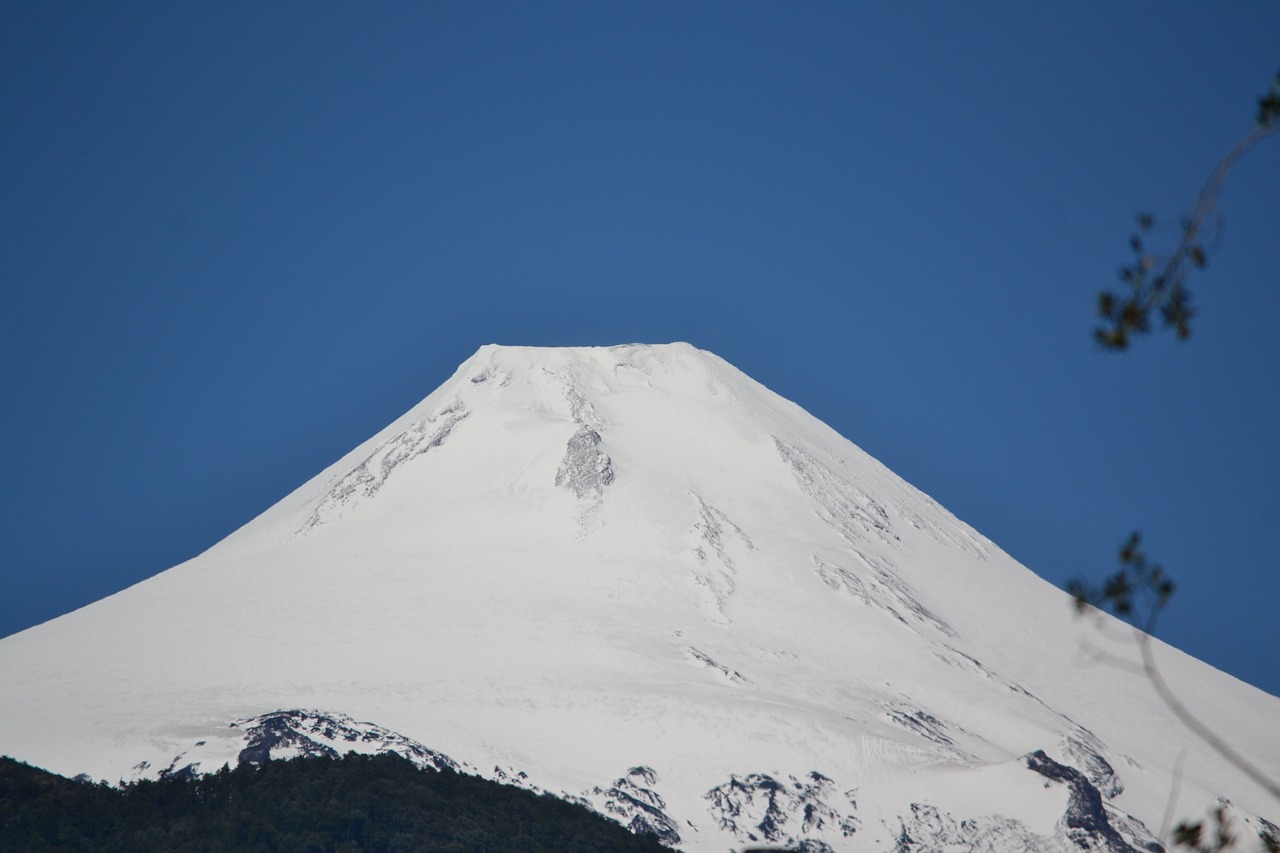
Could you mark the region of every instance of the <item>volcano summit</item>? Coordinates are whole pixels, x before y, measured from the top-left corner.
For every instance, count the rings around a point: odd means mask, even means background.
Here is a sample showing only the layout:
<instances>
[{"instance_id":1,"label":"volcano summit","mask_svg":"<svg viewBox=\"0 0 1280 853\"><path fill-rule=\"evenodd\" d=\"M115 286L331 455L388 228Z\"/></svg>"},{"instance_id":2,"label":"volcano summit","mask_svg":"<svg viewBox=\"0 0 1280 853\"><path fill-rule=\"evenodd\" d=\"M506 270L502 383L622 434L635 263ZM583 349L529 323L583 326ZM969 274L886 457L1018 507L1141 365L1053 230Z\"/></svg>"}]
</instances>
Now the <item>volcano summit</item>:
<instances>
[{"instance_id":1,"label":"volcano summit","mask_svg":"<svg viewBox=\"0 0 1280 853\"><path fill-rule=\"evenodd\" d=\"M810 850L1153 850L1183 751L1178 816L1199 817L1225 797L1243 834L1272 831L1280 804L1183 729L1140 675L1092 660L1081 645L1106 644L1110 654L1137 654L1120 623L1076 621L1070 599L819 421L706 351L677 345L549 349L485 346L419 405L251 522L196 558L85 608L0 641L0 752L61 773L112 780L215 770L224 764L305 753L397 751L424 765L447 766L577 800L688 852L784 843ZM1280 776L1280 701L1156 641L1158 665L1191 709L1272 777Z\"/></svg>"}]
</instances>

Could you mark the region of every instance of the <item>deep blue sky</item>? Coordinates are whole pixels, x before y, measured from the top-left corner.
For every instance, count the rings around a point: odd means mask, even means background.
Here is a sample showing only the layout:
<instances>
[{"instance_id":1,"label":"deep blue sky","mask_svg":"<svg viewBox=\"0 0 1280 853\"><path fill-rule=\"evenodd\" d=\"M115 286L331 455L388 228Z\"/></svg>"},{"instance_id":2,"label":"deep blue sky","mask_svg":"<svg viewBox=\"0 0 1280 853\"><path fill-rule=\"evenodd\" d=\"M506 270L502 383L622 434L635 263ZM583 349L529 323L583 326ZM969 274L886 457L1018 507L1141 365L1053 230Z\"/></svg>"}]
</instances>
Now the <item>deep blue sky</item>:
<instances>
[{"instance_id":1,"label":"deep blue sky","mask_svg":"<svg viewBox=\"0 0 1280 853\"><path fill-rule=\"evenodd\" d=\"M0 636L53 617L170 567L212 545L418 401L482 344L575 345L686 340L720 355L833 426L1052 582L1108 573L1118 544L1135 526L1181 585L1161 634L1196 655L1277 695L1280 501L1280 287L1280 138L1270 139L1237 167L1221 202L1225 228L1208 270L1191 282L1202 313L1188 345L1158 336L1122 357L1098 352L1090 341L1094 293L1114 282L1136 211L1180 216L1219 157L1252 126L1256 100L1280 67L1276 3L837 3L55 3L8 0L0 5L0 526Z\"/></svg>"}]
</instances>

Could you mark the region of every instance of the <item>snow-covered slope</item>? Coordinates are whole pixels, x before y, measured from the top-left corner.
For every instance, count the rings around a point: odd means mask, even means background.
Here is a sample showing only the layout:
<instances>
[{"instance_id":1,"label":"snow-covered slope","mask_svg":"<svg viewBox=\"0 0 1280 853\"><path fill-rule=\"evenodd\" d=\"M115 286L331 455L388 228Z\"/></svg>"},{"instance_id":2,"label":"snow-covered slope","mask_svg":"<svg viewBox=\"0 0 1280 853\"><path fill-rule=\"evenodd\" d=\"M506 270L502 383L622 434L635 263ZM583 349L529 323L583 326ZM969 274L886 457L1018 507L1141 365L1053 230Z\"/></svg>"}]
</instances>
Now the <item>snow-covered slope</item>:
<instances>
[{"instance_id":1,"label":"snow-covered slope","mask_svg":"<svg viewBox=\"0 0 1280 853\"><path fill-rule=\"evenodd\" d=\"M1256 830L1280 805L1185 731L1137 673L1093 659L1093 649L1132 658L1137 651L1119 623L1077 621L1068 598L832 430L708 352L675 345L567 349L484 347L424 402L205 554L118 594L0 642L0 752L60 772L116 780L299 752L387 749L575 798L689 851L721 851L754 843L807 843L810 850L1043 849L1139 849L1153 845L1182 754L1178 815L1198 817L1224 796ZM1271 775L1280 777L1280 701L1157 642L1156 653L1165 676L1192 709Z\"/></svg>"}]
</instances>

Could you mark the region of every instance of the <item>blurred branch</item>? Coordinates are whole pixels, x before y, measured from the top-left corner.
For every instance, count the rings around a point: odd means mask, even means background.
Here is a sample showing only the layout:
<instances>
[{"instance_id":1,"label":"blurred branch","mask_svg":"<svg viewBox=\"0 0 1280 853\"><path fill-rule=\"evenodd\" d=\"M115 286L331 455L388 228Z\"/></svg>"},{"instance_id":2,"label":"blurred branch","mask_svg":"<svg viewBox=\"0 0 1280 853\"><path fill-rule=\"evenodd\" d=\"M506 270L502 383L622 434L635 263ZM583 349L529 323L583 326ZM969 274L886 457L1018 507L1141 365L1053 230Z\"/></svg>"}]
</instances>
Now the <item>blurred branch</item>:
<instances>
[{"instance_id":1,"label":"blurred branch","mask_svg":"<svg viewBox=\"0 0 1280 853\"><path fill-rule=\"evenodd\" d=\"M1134 531L1119 551L1120 569L1097 587L1075 579L1068 586L1068 592L1074 596L1078 614L1092 609L1109 610L1134 626L1136 639L1142 656L1142 670L1168 709L1187 727L1230 763L1280 802L1280 785L1243 757L1212 729L1197 718L1171 689L1156 664L1151 642L1157 620L1176 588L1161 566L1150 562L1141 547L1141 535Z\"/></svg>"},{"instance_id":2,"label":"blurred branch","mask_svg":"<svg viewBox=\"0 0 1280 853\"><path fill-rule=\"evenodd\" d=\"M1209 259L1203 240L1223 186L1231 170L1239 160L1261 140L1280 131L1280 74L1276 75L1269 92L1259 99L1256 126L1224 156L1198 194L1190 212L1180 223L1181 238L1171 253L1162 257L1149 252L1147 242L1157 221L1153 214L1145 212L1136 215L1137 229L1128 242L1135 259L1120 269L1121 288L1117 291L1107 290L1099 294L1097 308L1103 323L1094 330L1094 339L1107 350L1126 350L1133 336L1150 332L1153 314L1158 314L1164 327L1174 329L1178 338L1185 341L1191 334L1191 318L1195 315L1186 281L1191 270L1205 268Z\"/></svg>"},{"instance_id":3,"label":"blurred branch","mask_svg":"<svg viewBox=\"0 0 1280 853\"><path fill-rule=\"evenodd\" d=\"M1201 189L1189 214L1180 222L1180 239L1172 252L1163 258L1148 251L1147 242L1157 222L1151 213L1137 214L1137 230L1128 241L1135 260L1120 269L1121 290L1101 292L1098 297L1098 312L1104 322L1094 330L1094 338L1105 350L1124 351L1134 336L1150 332L1153 313L1182 340L1189 338L1194 311L1186 281L1192 269L1204 269L1209 258L1203 240L1225 181L1236 163L1263 139L1280 131L1280 73L1267 93L1259 99L1256 126L1227 152ZM1097 587L1076 579L1068 585L1078 612L1109 610L1133 627L1141 655L1141 671L1174 716L1228 762L1280 802L1280 783L1263 773L1194 715L1170 688L1156 664L1151 641L1157 620L1176 588L1161 566L1149 562L1141 547L1141 535L1135 531L1120 548L1120 569ZM1231 827L1225 802L1212 813L1213 829L1206 831L1206 821L1179 823L1172 832L1173 844L1201 853L1218 853L1234 846L1237 839ZM1166 833L1181 783L1183 752L1175 763L1174 786L1160 834ZM1280 840L1269 823L1258 835L1268 853L1280 853ZM1094 659L1120 661L1127 670L1135 669L1129 662L1099 651Z\"/></svg>"}]
</instances>

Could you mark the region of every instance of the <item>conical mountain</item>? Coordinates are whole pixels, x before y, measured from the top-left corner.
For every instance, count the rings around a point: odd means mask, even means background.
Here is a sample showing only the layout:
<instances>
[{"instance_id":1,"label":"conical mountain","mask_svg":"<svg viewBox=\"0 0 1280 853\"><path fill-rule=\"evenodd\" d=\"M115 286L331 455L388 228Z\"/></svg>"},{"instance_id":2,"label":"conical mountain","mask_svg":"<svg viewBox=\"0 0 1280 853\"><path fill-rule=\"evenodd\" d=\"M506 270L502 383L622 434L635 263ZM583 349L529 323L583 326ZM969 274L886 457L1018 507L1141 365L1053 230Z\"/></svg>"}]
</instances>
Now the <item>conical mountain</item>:
<instances>
[{"instance_id":1,"label":"conical mountain","mask_svg":"<svg viewBox=\"0 0 1280 853\"><path fill-rule=\"evenodd\" d=\"M1264 832L1280 805L1176 721L1141 675L1095 658L1094 650L1135 659L1132 635L1115 621L1077 621L1068 598L828 427L711 354L685 344L552 349L485 346L423 402L256 519L198 557L90 606L0 642L0 752L69 775L108 779L215 770L224 763L302 752L391 749L583 801L687 851L719 851L759 843L806 844L808 850L1021 849L1152 849L1181 758L1179 814L1197 818L1224 796L1241 827ZM1272 777L1280 776L1280 701L1157 642L1160 669L1193 711Z\"/></svg>"}]
</instances>

